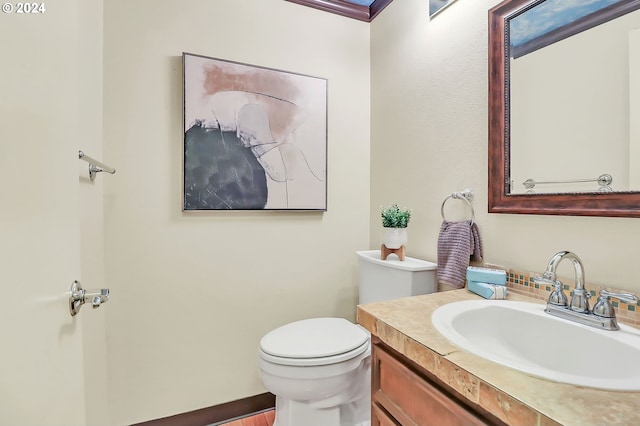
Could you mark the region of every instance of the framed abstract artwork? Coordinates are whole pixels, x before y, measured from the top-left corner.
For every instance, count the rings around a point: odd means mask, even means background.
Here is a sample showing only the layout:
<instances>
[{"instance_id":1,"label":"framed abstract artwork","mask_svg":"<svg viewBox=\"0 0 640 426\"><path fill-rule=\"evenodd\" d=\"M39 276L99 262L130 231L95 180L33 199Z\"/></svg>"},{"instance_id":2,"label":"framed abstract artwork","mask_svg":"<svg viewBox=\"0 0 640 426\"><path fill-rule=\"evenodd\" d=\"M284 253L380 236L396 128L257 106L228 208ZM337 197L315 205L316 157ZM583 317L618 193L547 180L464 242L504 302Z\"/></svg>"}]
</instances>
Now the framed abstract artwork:
<instances>
[{"instance_id":1,"label":"framed abstract artwork","mask_svg":"<svg viewBox=\"0 0 640 426\"><path fill-rule=\"evenodd\" d=\"M321 78L187 53L183 53L184 112L183 195L183 210L298 210L327 211L327 80Z\"/></svg>"}]
</instances>

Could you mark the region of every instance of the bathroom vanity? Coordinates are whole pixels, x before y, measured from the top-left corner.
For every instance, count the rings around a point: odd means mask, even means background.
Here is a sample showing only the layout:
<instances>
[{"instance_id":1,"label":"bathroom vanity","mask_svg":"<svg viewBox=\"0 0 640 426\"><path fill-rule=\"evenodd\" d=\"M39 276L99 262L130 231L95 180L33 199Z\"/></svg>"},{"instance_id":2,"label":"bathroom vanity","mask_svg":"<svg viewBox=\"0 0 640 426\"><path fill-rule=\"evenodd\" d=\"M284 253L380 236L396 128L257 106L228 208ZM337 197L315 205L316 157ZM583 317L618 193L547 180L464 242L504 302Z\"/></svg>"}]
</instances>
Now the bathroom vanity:
<instances>
[{"instance_id":1,"label":"bathroom vanity","mask_svg":"<svg viewBox=\"0 0 640 426\"><path fill-rule=\"evenodd\" d=\"M444 384L427 371L381 342L379 338L374 337L372 343L372 404L373 416L372 425L429 425L450 425L471 426L491 424L504 424L481 410L479 407L471 407L453 393L447 390Z\"/></svg>"},{"instance_id":2,"label":"bathroom vanity","mask_svg":"<svg viewBox=\"0 0 640 426\"><path fill-rule=\"evenodd\" d=\"M372 333L372 425L482 424L533 425L623 425L640 424L640 392L607 391L554 382L536 377L505 367L463 350L451 343L432 326L430 318L434 310L445 304L463 300L478 300L478 296L464 289L362 305L357 308L358 322ZM511 293L507 299L544 304L543 301ZM549 348L549 357L563 357ZM603 364L594 368L606 368L606 359Z\"/></svg>"}]
</instances>

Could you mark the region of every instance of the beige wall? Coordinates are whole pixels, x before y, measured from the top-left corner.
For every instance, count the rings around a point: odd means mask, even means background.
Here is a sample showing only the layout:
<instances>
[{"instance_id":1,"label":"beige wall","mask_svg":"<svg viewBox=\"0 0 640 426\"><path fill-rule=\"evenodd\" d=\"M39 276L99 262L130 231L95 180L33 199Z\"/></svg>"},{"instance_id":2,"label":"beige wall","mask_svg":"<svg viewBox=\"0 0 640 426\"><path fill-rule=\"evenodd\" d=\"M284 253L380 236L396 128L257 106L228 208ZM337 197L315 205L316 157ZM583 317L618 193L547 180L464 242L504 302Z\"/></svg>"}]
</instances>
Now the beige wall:
<instances>
[{"instance_id":1,"label":"beige wall","mask_svg":"<svg viewBox=\"0 0 640 426\"><path fill-rule=\"evenodd\" d=\"M638 291L640 287L633 269L638 253L636 236L640 231L640 222L636 219L487 214L487 10L499 1L458 0L432 20L428 19L428 2L420 0L403 0L392 2L371 26L372 61L371 228L371 247L377 247L383 232L377 225L378 206L396 202L414 208L414 218L410 227L409 255L434 260L437 256L437 237L441 221L440 210L443 199L452 192L471 187L475 193L474 205L478 224L484 241L485 260L492 263L536 271L543 270L553 253L564 249L576 252L584 260L587 281ZM561 265L562 274L574 276L568 265ZM460 213L465 210L461 202Z\"/></svg>"},{"instance_id":2,"label":"beige wall","mask_svg":"<svg viewBox=\"0 0 640 426\"><path fill-rule=\"evenodd\" d=\"M12 141L19 135L34 144L1 144L4 183L19 180L25 189L44 185L57 164L75 165L67 156L80 148L118 168L118 174L87 183L84 163L79 163L79 190L51 191L45 216L29 196L3 206L5 255L13 267L6 282L47 281L49 264L67 262L63 276L75 275L69 256L80 258L81 279L88 288L110 287L113 298L100 310L83 309L77 325L84 335L84 382L87 406L75 407L88 424L126 424L197 409L263 392L255 362L259 337L287 321L328 314L353 319L358 287L354 250L379 247L379 206L397 202L415 209L410 229L409 256L435 260L442 199L469 186L475 191L474 204L488 262L541 271L553 253L564 248L577 252L585 262L587 280L640 292L632 271L640 222L636 219L594 218L487 214L487 10L498 1L458 0L429 22L427 1L395 0L371 25L278 0L234 0L150 1L109 0L100 19L102 0L94 0L64 16L52 13L51 29L61 25L66 29L42 43L43 28L34 19L18 31L24 43L7 52L14 60L47 66L16 68L2 87L3 132ZM329 80L329 205L327 213L229 212L186 214L181 212L182 97L180 52L184 51L323 77ZM67 236L80 240L81 255L73 248L33 269L33 247L54 247ZM80 202L78 217L59 212L60 195ZM40 224L57 218L65 224L56 233L41 232ZM24 312L5 304L6 325L22 319ZM38 84L25 96L17 76ZM75 127L89 138L68 140L66 130ZM44 387L16 405L48 397ZM29 125L35 120L52 125L45 135ZM22 298L24 288L14 286L7 301ZM29 174L35 155L44 174ZM36 322L20 329L6 328L17 339ZM67 173L64 178L75 184L76 174ZM65 59L73 66L63 73Z\"/></svg>"},{"instance_id":3,"label":"beige wall","mask_svg":"<svg viewBox=\"0 0 640 426\"><path fill-rule=\"evenodd\" d=\"M370 106L369 91L369 24L278 0L199 0L143 1L113 0L104 3L105 155L119 171L104 181L106 279L113 293L107 311L110 409L113 424L123 424L171 415L238 399L264 392L257 369L257 348L262 334L289 321L315 316L341 316L354 320L357 297L356 251L368 247ZM245 212L181 213L182 109L182 72L181 57L182 51L327 78L328 82L328 212Z\"/></svg>"},{"instance_id":4,"label":"beige wall","mask_svg":"<svg viewBox=\"0 0 640 426\"><path fill-rule=\"evenodd\" d=\"M640 164L640 121L631 117L640 117L640 28L630 32L629 37L629 85L630 89L629 98L630 136L630 152L629 156L630 184L635 186L640 185L640 167L637 166Z\"/></svg>"}]
</instances>

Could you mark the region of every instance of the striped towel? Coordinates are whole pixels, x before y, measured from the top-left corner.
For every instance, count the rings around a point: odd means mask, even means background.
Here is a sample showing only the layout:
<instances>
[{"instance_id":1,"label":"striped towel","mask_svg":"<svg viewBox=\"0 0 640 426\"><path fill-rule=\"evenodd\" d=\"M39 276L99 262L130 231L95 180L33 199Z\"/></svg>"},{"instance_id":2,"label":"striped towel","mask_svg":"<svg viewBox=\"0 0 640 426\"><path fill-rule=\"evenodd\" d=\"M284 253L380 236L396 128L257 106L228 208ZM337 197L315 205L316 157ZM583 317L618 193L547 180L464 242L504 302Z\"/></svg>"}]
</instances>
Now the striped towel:
<instances>
[{"instance_id":1,"label":"striped towel","mask_svg":"<svg viewBox=\"0 0 640 426\"><path fill-rule=\"evenodd\" d=\"M462 288L465 286L466 276L466 270L471 260L478 261L482 259L483 255L482 243L477 225L469 220L463 221L453 221L451 222L444 220L441 226L438 242L438 264L437 273L438 281L455 287Z\"/></svg>"}]
</instances>

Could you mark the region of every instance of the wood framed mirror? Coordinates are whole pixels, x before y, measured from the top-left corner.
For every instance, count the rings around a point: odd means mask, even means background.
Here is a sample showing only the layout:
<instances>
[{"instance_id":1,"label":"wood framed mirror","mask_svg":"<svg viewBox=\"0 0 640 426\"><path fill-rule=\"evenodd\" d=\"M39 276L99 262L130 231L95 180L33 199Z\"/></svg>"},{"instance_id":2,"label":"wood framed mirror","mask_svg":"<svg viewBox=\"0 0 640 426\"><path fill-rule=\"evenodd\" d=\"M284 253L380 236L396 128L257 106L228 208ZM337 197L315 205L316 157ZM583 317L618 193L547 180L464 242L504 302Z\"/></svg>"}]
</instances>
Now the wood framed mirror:
<instances>
[{"instance_id":1,"label":"wood framed mirror","mask_svg":"<svg viewBox=\"0 0 640 426\"><path fill-rule=\"evenodd\" d=\"M600 192L596 189L588 190L541 193L518 193L513 190L514 184L512 177L512 124L511 62L513 57L510 35L510 26L513 19L551 0L506 0L489 10L489 120L488 209L489 213L624 217L640 217L640 187L630 189L621 184L619 191ZM596 20L592 17L573 22L561 29L560 39L567 39L625 15L640 8L640 0L613 0L600 11ZM552 145L560 142L553 141L550 148L546 147L540 148L544 161L533 161L533 166L539 169L572 169L571 158L558 166L551 166L547 160L556 154L556 148ZM627 135L639 145L640 139L637 130L626 129ZM637 115L640 110L636 103L635 119L627 118L628 123L640 122ZM640 163L634 169L632 161L626 168L640 172ZM537 120L533 125L541 125L543 120ZM590 86L584 86L584 90L590 90ZM606 147L608 141L600 141ZM535 49L546 48L543 44ZM552 137L553 132L546 133ZM547 44L556 42L551 40Z\"/></svg>"}]
</instances>

